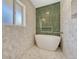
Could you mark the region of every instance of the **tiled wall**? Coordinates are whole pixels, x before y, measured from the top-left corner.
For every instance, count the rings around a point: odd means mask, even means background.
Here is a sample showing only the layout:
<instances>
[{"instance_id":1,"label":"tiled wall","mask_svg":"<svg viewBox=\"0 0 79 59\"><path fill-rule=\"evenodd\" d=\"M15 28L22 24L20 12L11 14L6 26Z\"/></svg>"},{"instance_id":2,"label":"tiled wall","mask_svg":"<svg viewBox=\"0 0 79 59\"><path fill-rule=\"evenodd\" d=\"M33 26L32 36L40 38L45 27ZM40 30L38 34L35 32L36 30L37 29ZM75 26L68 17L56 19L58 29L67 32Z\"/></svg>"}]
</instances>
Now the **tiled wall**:
<instances>
[{"instance_id":1,"label":"tiled wall","mask_svg":"<svg viewBox=\"0 0 79 59\"><path fill-rule=\"evenodd\" d=\"M60 32L60 2L56 2L58 3L51 4L46 6L40 7L36 9L36 33L39 34L43 34L56 35L60 35L57 33L52 33L55 32ZM49 14L46 14L47 13ZM44 19L44 20L43 21L43 19Z\"/></svg>"},{"instance_id":2,"label":"tiled wall","mask_svg":"<svg viewBox=\"0 0 79 59\"><path fill-rule=\"evenodd\" d=\"M21 0L26 6L26 26L25 27L19 26L7 26L3 25L3 30L2 28L3 32L2 30L3 40L2 38L3 42L3 59L22 59L22 55L26 52L24 51L28 51L26 50L33 46L34 41L35 29L36 26L35 25L36 19L35 21L36 16L35 15L36 11L35 13L35 8L29 0Z\"/></svg>"},{"instance_id":3,"label":"tiled wall","mask_svg":"<svg viewBox=\"0 0 79 59\"><path fill-rule=\"evenodd\" d=\"M62 37L62 49L64 54L67 58L68 59L77 59L77 55L76 57L77 53L76 55L77 51L77 18L76 17L74 18L70 15L72 15L72 12L71 12L73 8L70 7L72 6L71 3L73 1L69 0L61 0L61 31L63 32Z\"/></svg>"}]
</instances>

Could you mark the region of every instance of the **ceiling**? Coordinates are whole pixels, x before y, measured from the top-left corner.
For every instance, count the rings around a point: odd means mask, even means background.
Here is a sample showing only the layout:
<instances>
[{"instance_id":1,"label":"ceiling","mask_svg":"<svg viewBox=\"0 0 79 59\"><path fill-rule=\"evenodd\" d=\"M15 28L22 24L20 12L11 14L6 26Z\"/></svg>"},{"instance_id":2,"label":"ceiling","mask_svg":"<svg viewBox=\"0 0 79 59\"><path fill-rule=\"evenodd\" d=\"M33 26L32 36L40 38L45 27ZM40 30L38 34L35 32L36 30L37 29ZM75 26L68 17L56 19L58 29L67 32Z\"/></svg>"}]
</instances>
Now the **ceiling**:
<instances>
[{"instance_id":1,"label":"ceiling","mask_svg":"<svg viewBox=\"0 0 79 59\"><path fill-rule=\"evenodd\" d=\"M33 4L36 8L44 6L55 3L61 1L59 0L31 0Z\"/></svg>"}]
</instances>

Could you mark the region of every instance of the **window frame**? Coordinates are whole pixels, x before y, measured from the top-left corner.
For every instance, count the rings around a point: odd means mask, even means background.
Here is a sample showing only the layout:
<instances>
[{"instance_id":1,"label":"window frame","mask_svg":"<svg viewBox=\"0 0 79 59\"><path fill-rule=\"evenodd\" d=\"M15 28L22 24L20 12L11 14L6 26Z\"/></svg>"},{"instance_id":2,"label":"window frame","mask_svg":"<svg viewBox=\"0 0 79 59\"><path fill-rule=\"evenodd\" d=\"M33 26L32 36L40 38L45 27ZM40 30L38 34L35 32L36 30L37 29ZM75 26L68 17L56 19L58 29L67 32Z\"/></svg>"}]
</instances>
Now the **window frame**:
<instances>
[{"instance_id":1,"label":"window frame","mask_svg":"<svg viewBox=\"0 0 79 59\"><path fill-rule=\"evenodd\" d=\"M14 7L14 17L13 21L14 19L13 25L18 26L25 26L26 24L26 8L24 4L19 0L15 0ZM15 19L16 21L15 17L17 16L15 16L16 12L15 14L16 8L16 3L20 5L22 7L20 8L24 8L21 10L23 10L22 14L23 12L22 17L22 24L20 25L16 25Z\"/></svg>"}]
</instances>

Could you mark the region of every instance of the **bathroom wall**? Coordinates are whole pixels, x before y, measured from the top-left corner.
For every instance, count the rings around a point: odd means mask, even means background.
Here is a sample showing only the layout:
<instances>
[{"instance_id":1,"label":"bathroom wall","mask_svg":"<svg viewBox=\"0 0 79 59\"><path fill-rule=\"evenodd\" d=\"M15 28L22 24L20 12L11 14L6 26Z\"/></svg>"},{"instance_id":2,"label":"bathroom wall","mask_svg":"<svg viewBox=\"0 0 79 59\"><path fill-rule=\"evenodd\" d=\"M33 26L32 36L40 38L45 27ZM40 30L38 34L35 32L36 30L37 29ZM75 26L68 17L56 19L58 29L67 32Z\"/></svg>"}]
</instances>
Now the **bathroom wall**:
<instances>
[{"instance_id":1,"label":"bathroom wall","mask_svg":"<svg viewBox=\"0 0 79 59\"><path fill-rule=\"evenodd\" d=\"M61 31L63 32L62 37L62 48L63 52L67 59L77 59L77 17L76 16L74 17L73 18L72 13L73 9L76 9L76 8L73 8L71 7L73 7L72 2L73 1L71 0L61 0ZM76 2L74 2L73 3L75 3L74 6L75 5L75 7L76 7L76 4ZM76 11L77 10L75 10L75 11ZM76 0L75 0L75 1L76 1Z\"/></svg>"},{"instance_id":2,"label":"bathroom wall","mask_svg":"<svg viewBox=\"0 0 79 59\"><path fill-rule=\"evenodd\" d=\"M35 21L36 15L35 17L36 11L35 13L35 8L29 0L20 0L25 4L26 8L26 26L25 27L21 26L17 26L11 25L7 26L9 25L3 25L3 27L2 31L3 29L2 33L3 37L2 35L3 40L2 38L3 44L3 59L22 59L22 57L26 50L27 52L29 48L33 46L34 42L33 40L34 40L35 31L36 25L35 27L36 23L35 25L36 19Z\"/></svg>"},{"instance_id":3,"label":"bathroom wall","mask_svg":"<svg viewBox=\"0 0 79 59\"><path fill-rule=\"evenodd\" d=\"M52 33L55 32L60 32L60 2L56 2L56 3L48 5L42 7L36 8L36 33L39 34L45 34L56 35L60 35L57 33ZM47 13L48 13L48 14L47 15Z\"/></svg>"},{"instance_id":4,"label":"bathroom wall","mask_svg":"<svg viewBox=\"0 0 79 59\"><path fill-rule=\"evenodd\" d=\"M74 14L77 14L77 0L72 0L71 5L72 11L71 9L72 15Z\"/></svg>"}]
</instances>

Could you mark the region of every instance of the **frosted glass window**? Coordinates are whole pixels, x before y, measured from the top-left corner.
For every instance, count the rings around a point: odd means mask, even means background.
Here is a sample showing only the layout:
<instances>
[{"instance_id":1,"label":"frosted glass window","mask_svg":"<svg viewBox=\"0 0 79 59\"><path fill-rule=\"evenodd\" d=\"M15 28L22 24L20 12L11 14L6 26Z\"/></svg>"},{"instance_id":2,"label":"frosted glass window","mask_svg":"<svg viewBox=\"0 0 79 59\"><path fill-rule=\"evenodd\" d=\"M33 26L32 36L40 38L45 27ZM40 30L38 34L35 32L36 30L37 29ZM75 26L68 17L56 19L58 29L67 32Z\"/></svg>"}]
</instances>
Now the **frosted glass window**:
<instances>
[{"instance_id":1,"label":"frosted glass window","mask_svg":"<svg viewBox=\"0 0 79 59\"><path fill-rule=\"evenodd\" d=\"M6 25L24 25L25 26L25 21L26 19L25 19L25 5L20 1L19 0L16 0L14 1L14 0L3 0L3 2L2 2L3 4L2 4L2 23ZM14 3L15 2L15 3ZM13 5L14 4L14 5Z\"/></svg>"},{"instance_id":2,"label":"frosted glass window","mask_svg":"<svg viewBox=\"0 0 79 59\"><path fill-rule=\"evenodd\" d=\"M15 15L15 24L18 25L22 25L23 19L23 12L22 8L23 10L22 6L17 3L16 2L16 6Z\"/></svg>"},{"instance_id":3,"label":"frosted glass window","mask_svg":"<svg viewBox=\"0 0 79 59\"><path fill-rule=\"evenodd\" d=\"M13 0L1 0L3 1L2 4L2 23L5 24L10 25L8 24L13 24Z\"/></svg>"}]
</instances>

